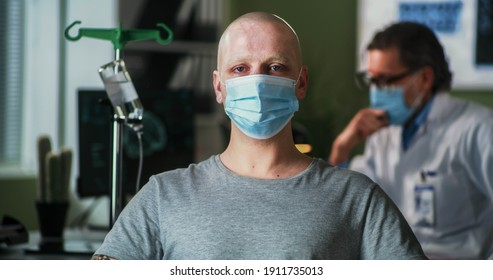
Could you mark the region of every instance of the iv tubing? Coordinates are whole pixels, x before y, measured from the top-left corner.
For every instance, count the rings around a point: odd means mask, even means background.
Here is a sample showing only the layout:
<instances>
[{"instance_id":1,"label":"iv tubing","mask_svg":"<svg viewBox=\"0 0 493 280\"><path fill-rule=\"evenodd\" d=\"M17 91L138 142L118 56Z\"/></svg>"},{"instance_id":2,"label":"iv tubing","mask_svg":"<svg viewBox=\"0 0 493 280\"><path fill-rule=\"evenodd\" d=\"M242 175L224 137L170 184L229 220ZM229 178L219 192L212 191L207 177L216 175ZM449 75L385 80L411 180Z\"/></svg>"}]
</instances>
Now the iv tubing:
<instances>
[{"instance_id":1,"label":"iv tubing","mask_svg":"<svg viewBox=\"0 0 493 280\"><path fill-rule=\"evenodd\" d=\"M137 177L136 184L136 188L135 195L140 189L140 180L142 171L143 159L143 149L142 136L142 132L136 132L139 144L139 163Z\"/></svg>"}]
</instances>

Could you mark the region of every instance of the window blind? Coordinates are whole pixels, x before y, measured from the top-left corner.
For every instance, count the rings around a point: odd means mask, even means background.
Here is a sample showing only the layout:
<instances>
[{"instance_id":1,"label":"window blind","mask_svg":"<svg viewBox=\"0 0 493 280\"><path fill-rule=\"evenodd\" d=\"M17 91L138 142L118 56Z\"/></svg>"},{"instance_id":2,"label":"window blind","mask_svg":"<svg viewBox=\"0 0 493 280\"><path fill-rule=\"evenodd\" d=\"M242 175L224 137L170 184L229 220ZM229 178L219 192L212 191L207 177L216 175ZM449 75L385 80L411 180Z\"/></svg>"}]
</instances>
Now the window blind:
<instances>
[{"instance_id":1,"label":"window blind","mask_svg":"<svg viewBox=\"0 0 493 280\"><path fill-rule=\"evenodd\" d=\"M20 163L21 157L22 115L23 91L23 83L22 78L23 74L24 28L24 1L12 0L0 0L0 164L15 164Z\"/></svg>"}]
</instances>

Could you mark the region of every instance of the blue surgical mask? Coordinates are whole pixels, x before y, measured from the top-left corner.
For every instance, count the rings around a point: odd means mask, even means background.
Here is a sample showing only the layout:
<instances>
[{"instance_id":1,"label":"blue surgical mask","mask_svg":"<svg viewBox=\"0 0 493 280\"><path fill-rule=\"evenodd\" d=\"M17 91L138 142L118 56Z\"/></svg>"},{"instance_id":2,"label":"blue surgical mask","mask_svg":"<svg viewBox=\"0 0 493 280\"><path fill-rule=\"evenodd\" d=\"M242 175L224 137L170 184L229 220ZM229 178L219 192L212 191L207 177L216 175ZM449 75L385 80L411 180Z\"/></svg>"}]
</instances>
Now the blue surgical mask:
<instances>
[{"instance_id":1,"label":"blue surgical mask","mask_svg":"<svg viewBox=\"0 0 493 280\"><path fill-rule=\"evenodd\" d=\"M410 117L414 110L410 108L405 104L404 97L404 91L403 87L396 86L388 87L382 87L372 86L370 90L370 103L372 108L384 110L387 114L388 118L390 124L397 125L402 125Z\"/></svg>"},{"instance_id":2,"label":"blue surgical mask","mask_svg":"<svg viewBox=\"0 0 493 280\"><path fill-rule=\"evenodd\" d=\"M239 77L230 79L225 81L226 87L225 112L237 127L247 136L257 139L267 139L272 137L281 131L291 119L299 106L298 101L295 95L295 87L296 81L288 78L259 74Z\"/></svg>"}]
</instances>

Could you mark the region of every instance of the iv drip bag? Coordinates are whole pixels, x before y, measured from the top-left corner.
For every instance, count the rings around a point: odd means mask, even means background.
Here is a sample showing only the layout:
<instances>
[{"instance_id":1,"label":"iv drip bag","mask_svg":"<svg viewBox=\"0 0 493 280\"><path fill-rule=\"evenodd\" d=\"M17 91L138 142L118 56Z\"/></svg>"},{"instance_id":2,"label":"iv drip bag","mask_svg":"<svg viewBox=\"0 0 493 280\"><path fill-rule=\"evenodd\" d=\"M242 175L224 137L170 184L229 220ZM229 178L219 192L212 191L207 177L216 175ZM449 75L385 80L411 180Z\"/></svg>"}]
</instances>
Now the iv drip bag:
<instances>
[{"instance_id":1,"label":"iv drip bag","mask_svg":"<svg viewBox=\"0 0 493 280\"><path fill-rule=\"evenodd\" d=\"M100 67L99 73L103 82L108 96L113 106L118 119L124 119L126 124L138 133L142 133L143 129L142 119L144 110L123 60L119 59L111 62Z\"/></svg>"}]
</instances>

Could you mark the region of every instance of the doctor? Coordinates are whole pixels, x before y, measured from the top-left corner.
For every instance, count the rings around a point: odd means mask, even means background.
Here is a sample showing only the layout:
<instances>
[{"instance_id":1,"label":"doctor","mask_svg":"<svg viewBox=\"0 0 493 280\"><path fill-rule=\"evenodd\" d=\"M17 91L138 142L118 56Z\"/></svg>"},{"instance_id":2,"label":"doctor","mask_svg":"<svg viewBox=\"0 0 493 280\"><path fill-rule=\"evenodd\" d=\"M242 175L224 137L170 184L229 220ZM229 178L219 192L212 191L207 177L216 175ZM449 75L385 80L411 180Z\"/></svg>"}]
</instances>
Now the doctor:
<instances>
[{"instance_id":1,"label":"doctor","mask_svg":"<svg viewBox=\"0 0 493 280\"><path fill-rule=\"evenodd\" d=\"M432 31L421 24L403 22L394 24L377 33L367 47L367 71L359 74L359 78L370 87L370 107L359 111L332 144L329 162L336 165L349 164L349 168L366 174L380 184L398 206L410 224L429 258L477 259L493 258L493 111L472 103L451 97L447 92L450 88L452 77L442 46ZM353 148L366 139L364 154L350 159Z\"/></svg>"}]
</instances>

